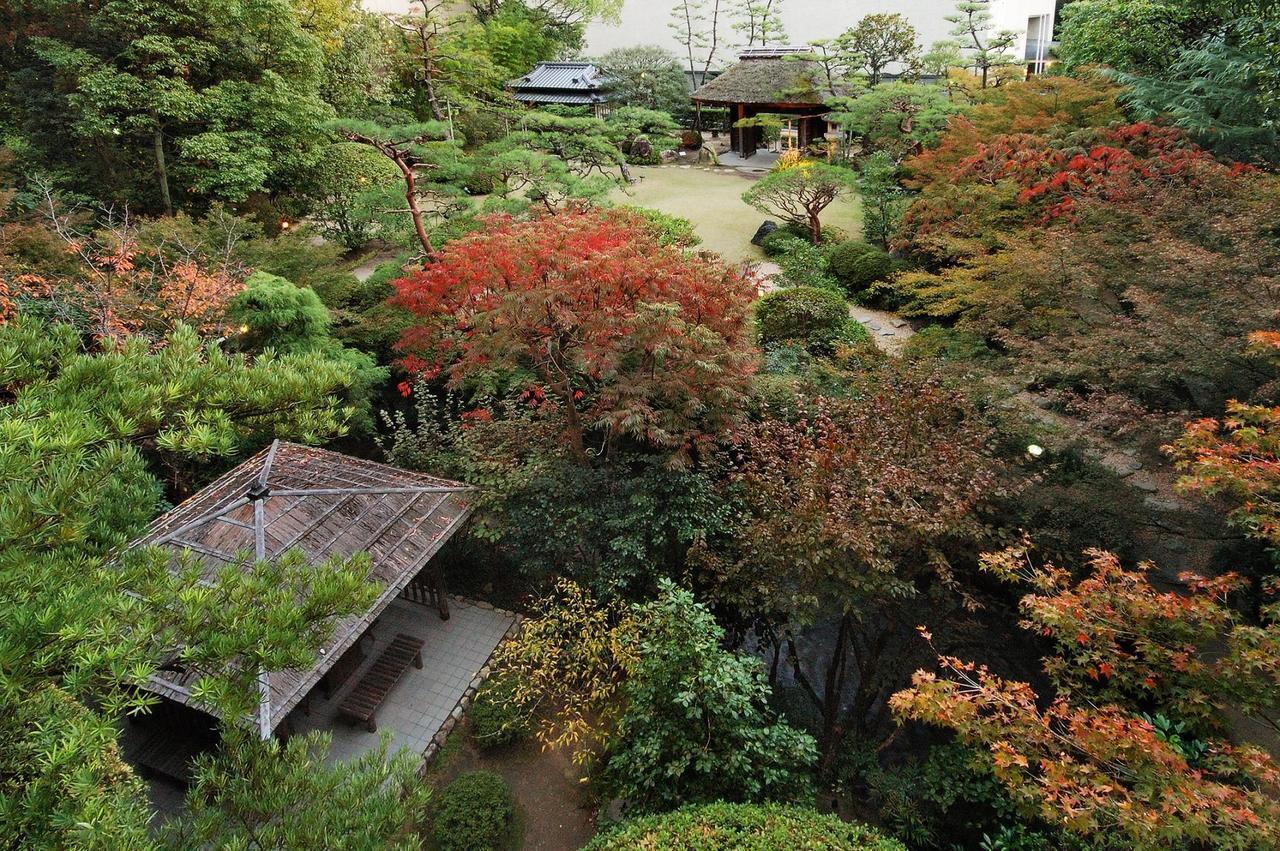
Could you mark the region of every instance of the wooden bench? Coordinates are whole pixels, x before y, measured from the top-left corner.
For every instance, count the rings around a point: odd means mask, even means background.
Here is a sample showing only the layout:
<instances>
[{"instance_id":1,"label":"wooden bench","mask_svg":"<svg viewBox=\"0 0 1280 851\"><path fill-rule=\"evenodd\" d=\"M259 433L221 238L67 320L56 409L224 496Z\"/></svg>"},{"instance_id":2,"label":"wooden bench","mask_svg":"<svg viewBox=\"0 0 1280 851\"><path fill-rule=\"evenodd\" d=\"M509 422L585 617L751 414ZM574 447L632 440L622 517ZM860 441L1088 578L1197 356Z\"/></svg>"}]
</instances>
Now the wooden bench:
<instances>
[{"instance_id":1,"label":"wooden bench","mask_svg":"<svg viewBox=\"0 0 1280 851\"><path fill-rule=\"evenodd\" d=\"M363 722L369 732L375 732L377 728L375 717L380 706L394 686L401 680L411 664L418 669L422 668L421 653L424 641L405 634L397 634L347 695L338 708L340 714L355 721Z\"/></svg>"}]
</instances>

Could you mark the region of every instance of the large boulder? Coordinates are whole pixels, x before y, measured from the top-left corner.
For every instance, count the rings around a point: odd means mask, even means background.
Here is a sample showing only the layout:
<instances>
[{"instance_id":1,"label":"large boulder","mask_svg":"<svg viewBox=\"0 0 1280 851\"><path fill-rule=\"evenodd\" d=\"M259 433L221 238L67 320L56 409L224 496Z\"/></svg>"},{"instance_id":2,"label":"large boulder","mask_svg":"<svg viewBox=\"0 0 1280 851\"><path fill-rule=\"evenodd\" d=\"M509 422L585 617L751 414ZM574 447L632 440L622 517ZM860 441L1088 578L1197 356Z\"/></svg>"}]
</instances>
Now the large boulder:
<instances>
[{"instance_id":1,"label":"large boulder","mask_svg":"<svg viewBox=\"0 0 1280 851\"><path fill-rule=\"evenodd\" d=\"M758 228L751 240L751 244L758 246L762 245L766 237L778 230L779 226L777 222L770 220L765 220Z\"/></svg>"},{"instance_id":2,"label":"large boulder","mask_svg":"<svg viewBox=\"0 0 1280 851\"><path fill-rule=\"evenodd\" d=\"M647 159L653 156L653 147L649 138L643 135L635 138L630 149L630 156L634 159Z\"/></svg>"}]
</instances>

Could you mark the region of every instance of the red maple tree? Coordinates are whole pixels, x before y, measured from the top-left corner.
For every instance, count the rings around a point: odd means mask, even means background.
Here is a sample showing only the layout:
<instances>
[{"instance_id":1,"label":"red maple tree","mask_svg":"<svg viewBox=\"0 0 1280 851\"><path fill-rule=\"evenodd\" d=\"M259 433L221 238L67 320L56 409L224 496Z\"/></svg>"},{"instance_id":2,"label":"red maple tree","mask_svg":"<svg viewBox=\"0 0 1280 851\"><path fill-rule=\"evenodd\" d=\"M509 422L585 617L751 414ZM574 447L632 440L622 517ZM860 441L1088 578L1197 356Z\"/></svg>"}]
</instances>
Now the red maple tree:
<instances>
[{"instance_id":1,"label":"red maple tree","mask_svg":"<svg viewBox=\"0 0 1280 851\"><path fill-rule=\"evenodd\" d=\"M399 341L405 367L423 378L445 377L452 388L521 385L530 403L563 416L567 443L581 456L587 431L598 432L605 447L619 435L685 457L697 443L734 422L742 408L756 359L749 342L748 306L756 283L717 259L661 245L641 219L623 211L571 211L527 221L493 218L481 230L444 246L428 265L397 282L393 301L420 318Z\"/></svg>"}]
</instances>

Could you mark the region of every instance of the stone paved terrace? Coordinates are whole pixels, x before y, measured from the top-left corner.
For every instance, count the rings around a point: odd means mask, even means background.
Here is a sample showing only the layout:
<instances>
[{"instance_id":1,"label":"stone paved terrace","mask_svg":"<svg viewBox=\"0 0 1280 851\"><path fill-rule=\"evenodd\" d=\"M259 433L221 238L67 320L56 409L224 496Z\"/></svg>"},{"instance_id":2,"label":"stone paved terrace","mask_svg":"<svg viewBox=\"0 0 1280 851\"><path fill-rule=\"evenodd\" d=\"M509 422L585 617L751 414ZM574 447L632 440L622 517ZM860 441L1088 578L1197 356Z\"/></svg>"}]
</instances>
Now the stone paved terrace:
<instances>
[{"instance_id":1,"label":"stone paved terrace","mask_svg":"<svg viewBox=\"0 0 1280 851\"><path fill-rule=\"evenodd\" d=\"M294 734L319 729L329 731L333 740L328 761L349 760L377 747L384 731L391 735L391 751L404 747L420 757L487 662L494 649L515 623L513 614L483 605L450 597L450 620L442 620L434 607L397 598L362 639L365 659L343 686L326 699L319 688L311 695L309 715L297 708L288 719ZM421 669L411 667L383 703L377 716L378 732L369 734L363 725L337 718L337 705L396 633L409 634L424 640ZM179 811L184 795L184 788L173 780L144 771L152 804L164 818ZM145 719L139 725L126 724L121 742L128 761L144 736Z\"/></svg>"},{"instance_id":2,"label":"stone paved terrace","mask_svg":"<svg viewBox=\"0 0 1280 851\"><path fill-rule=\"evenodd\" d=\"M329 760L348 760L376 747L383 731L390 733L392 752L403 747L418 755L423 753L515 620L509 612L450 598L451 619L444 621L433 608L397 598L362 640L365 658L359 669L327 700L318 688L310 698L310 715L296 709L287 719L294 734L319 729L330 731L333 741ZM381 706L376 718L379 732L369 733L362 724L353 724L337 716L337 706L395 634L403 633L423 639L422 669L410 668Z\"/></svg>"}]
</instances>

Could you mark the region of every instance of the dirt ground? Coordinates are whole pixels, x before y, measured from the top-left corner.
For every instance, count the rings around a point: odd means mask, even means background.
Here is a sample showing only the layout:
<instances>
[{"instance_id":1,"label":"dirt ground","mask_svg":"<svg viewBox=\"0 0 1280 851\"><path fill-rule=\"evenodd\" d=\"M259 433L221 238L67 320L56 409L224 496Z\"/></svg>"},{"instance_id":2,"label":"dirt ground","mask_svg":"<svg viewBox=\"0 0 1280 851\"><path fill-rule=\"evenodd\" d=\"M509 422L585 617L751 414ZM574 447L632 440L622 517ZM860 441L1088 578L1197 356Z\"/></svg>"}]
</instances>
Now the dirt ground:
<instances>
[{"instance_id":1,"label":"dirt ground","mask_svg":"<svg viewBox=\"0 0 1280 851\"><path fill-rule=\"evenodd\" d=\"M464 724L454 732L432 769L432 780L438 789L462 773L483 769L496 772L507 780L517 801L523 823L523 842L515 847L524 851L577 851L596 834L595 809L587 793L586 784L579 781L582 775L563 751L542 751L537 741L526 741L484 753L472 745Z\"/></svg>"},{"instance_id":2,"label":"dirt ground","mask_svg":"<svg viewBox=\"0 0 1280 851\"><path fill-rule=\"evenodd\" d=\"M749 242L758 227L766 218L779 219L775 216L767 216L744 203L740 197L751 181L760 176L732 169L689 166L632 167L632 175L638 181L625 190L618 189L611 198L615 203L649 207L689 219L703 240L703 247L716 251L731 262L756 262L764 259L764 253ZM823 215L823 223L841 228L855 238L861 234L861 210L857 197L844 197L833 203Z\"/></svg>"}]
</instances>

